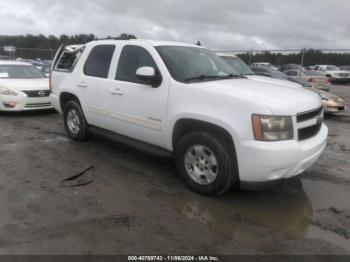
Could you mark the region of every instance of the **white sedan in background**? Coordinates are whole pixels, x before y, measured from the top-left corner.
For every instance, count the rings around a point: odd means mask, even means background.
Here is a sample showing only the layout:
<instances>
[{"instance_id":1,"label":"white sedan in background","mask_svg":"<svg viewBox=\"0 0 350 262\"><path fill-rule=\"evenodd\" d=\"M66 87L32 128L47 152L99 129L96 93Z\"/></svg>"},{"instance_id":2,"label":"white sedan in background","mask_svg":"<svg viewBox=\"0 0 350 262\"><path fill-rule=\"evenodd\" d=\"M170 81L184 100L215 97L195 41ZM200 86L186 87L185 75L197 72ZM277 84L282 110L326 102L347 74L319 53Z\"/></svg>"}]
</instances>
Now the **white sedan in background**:
<instances>
[{"instance_id":1,"label":"white sedan in background","mask_svg":"<svg viewBox=\"0 0 350 262\"><path fill-rule=\"evenodd\" d=\"M49 109L53 108L50 96L49 79L35 67L28 63L9 61L0 61L0 111L21 111L45 109Z\"/></svg>"}]
</instances>

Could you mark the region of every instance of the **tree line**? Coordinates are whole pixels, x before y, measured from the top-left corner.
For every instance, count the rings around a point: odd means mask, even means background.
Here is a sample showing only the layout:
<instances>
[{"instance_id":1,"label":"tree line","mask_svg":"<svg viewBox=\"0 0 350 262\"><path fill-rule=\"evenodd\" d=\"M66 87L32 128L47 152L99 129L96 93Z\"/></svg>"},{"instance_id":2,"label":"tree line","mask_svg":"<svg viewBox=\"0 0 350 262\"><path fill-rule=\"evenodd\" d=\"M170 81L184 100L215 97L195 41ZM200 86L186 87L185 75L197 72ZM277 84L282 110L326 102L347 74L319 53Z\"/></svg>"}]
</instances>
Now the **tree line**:
<instances>
[{"instance_id":1,"label":"tree line","mask_svg":"<svg viewBox=\"0 0 350 262\"><path fill-rule=\"evenodd\" d=\"M45 59L51 59L55 52L61 44L66 44L70 45L87 43L92 41L98 39L94 34L78 34L70 36L63 34L59 36L50 35L46 36L41 34L37 35L26 34L28 35L0 35L0 56L6 57L10 55L2 49L5 46L12 46L16 47L16 52L14 56L29 59L34 59L38 58ZM124 40L129 39L136 39L136 35L124 33L116 37L107 36L106 39L120 39Z\"/></svg>"},{"instance_id":2,"label":"tree line","mask_svg":"<svg viewBox=\"0 0 350 262\"><path fill-rule=\"evenodd\" d=\"M341 66L346 65L350 65L350 52L324 52L320 50L310 49L304 50L304 61L303 65L308 66L320 64L325 64ZM260 53L256 53L252 56L250 52L243 54L238 54L239 57L248 64L256 62L268 62L275 65L292 64L301 64L302 60L303 52L297 53L281 54L283 53L273 53L266 51Z\"/></svg>"},{"instance_id":3,"label":"tree line","mask_svg":"<svg viewBox=\"0 0 350 262\"><path fill-rule=\"evenodd\" d=\"M78 34L70 36L63 34L59 36L50 35L46 36L41 34L35 35L28 34L26 35L15 35L11 36L7 35L0 35L0 56L6 57L6 56L10 55L3 50L3 46L16 46L16 51L15 56L23 58L34 59L38 58L45 59L51 59L55 52L61 44L80 44L89 42L97 39L96 35L92 34ZM264 52L256 53L253 55L249 52L237 55L240 57L248 64L251 62L268 62L275 65L279 65L291 63L296 64L301 64L302 56L302 52L285 54L279 53L273 53L266 51ZM319 64L346 65L350 65L350 53L322 52L321 50L309 49L304 52L304 66ZM133 34L124 33L116 37L107 36L107 40L112 38L125 40L138 38Z\"/></svg>"}]
</instances>

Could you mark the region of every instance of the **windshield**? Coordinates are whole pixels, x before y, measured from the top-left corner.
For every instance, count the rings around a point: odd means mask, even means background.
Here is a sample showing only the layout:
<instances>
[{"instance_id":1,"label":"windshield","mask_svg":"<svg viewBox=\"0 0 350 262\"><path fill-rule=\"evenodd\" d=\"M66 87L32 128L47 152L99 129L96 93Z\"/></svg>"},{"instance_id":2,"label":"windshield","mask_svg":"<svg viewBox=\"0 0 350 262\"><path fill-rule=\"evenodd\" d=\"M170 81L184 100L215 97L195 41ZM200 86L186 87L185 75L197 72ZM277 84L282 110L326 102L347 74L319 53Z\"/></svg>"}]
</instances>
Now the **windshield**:
<instances>
[{"instance_id":1,"label":"windshield","mask_svg":"<svg viewBox=\"0 0 350 262\"><path fill-rule=\"evenodd\" d=\"M173 78L180 82L187 82L191 80L200 81L204 81L224 79L228 77L241 75L221 58L217 56L214 52L204 48L180 46L161 46L156 48Z\"/></svg>"},{"instance_id":2,"label":"windshield","mask_svg":"<svg viewBox=\"0 0 350 262\"><path fill-rule=\"evenodd\" d=\"M279 71L272 69L267 68L265 69L271 76L272 77L278 79L284 80L288 80L289 79L287 75Z\"/></svg>"},{"instance_id":3,"label":"windshield","mask_svg":"<svg viewBox=\"0 0 350 262\"><path fill-rule=\"evenodd\" d=\"M48 64L44 64L42 68L42 72L46 74L49 73L50 73L51 69L51 63L46 63Z\"/></svg>"},{"instance_id":4,"label":"windshield","mask_svg":"<svg viewBox=\"0 0 350 262\"><path fill-rule=\"evenodd\" d=\"M255 73L242 61L239 57L225 56L220 57L223 59L229 64L239 73L243 75L255 75Z\"/></svg>"},{"instance_id":5,"label":"windshield","mask_svg":"<svg viewBox=\"0 0 350 262\"><path fill-rule=\"evenodd\" d=\"M19 65L0 65L0 79L30 79L45 78L45 77L37 68L33 66Z\"/></svg>"}]
</instances>

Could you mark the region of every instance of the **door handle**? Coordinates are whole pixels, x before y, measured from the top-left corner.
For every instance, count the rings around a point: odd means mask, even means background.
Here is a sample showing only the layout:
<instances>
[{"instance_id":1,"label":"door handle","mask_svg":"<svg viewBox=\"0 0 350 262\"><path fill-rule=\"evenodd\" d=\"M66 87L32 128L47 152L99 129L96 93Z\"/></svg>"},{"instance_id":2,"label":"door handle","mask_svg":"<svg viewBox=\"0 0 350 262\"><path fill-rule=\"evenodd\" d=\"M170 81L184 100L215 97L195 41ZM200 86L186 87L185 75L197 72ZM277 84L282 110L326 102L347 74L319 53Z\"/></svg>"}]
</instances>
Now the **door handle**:
<instances>
[{"instance_id":1,"label":"door handle","mask_svg":"<svg viewBox=\"0 0 350 262\"><path fill-rule=\"evenodd\" d=\"M78 85L78 87L86 88L87 86L88 85L83 82L80 82Z\"/></svg>"},{"instance_id":2,"label":"door handle","mask_svg":"<svg viewBox=\"0 0 350 262\"><path fill-rule=\"evenodd\" d=\"M120 89L113 89L115 90L111 91L111 94L115 95L119 95L120 96L124 95L124 92Z\"/></svg>"}]
</instances>

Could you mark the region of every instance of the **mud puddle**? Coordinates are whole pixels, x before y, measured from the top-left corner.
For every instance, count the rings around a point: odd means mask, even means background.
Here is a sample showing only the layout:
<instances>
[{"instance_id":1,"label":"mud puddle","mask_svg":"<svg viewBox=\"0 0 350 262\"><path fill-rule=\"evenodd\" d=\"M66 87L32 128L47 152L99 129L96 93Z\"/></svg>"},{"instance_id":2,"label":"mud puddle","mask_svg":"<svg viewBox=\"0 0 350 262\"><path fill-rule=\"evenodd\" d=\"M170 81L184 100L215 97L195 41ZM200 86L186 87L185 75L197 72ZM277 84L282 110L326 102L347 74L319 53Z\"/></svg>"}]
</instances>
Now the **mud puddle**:
<instances>
[{"instance_id":1,"label":"mud puddle","mask_svg":"<svg viewBox=\"0 0 350 262\"><path fill-rule=\"evenodd\" d=\"M349 231L350 224L343 225L341 220L323 218L321 210L334 207L340 210L349 211L349 190L336 185L310 180L293 180L285 184L270 190L255 192L241 191L229 193L218 199L206 198L187 191L180 194L171 194L159 191L152 191L148 196L167 205L186 218L207 226L231 240L242 242L264 253L278 253L287 247L283 243L307 239L314 239L321 240L350 252L350 240L338 232L318 225L315 221L320 221L326 224L335 223L334 227Z\"/></svg>"}]
</instances>

